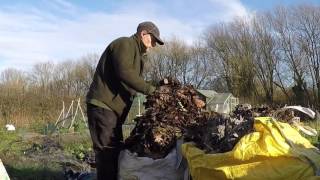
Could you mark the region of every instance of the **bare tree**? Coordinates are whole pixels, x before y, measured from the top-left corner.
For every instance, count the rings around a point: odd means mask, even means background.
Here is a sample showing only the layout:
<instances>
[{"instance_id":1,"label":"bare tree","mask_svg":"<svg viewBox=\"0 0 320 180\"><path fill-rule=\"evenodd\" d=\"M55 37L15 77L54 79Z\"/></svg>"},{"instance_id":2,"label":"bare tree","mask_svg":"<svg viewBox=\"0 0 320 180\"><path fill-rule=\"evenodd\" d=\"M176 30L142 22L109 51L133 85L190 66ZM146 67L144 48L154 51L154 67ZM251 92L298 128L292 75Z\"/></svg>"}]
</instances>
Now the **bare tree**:
<instances>
[{"instance_id":1,"label":"bare tree","mask_svg":"<svg viewBox=\"0 0 320 180\"><path fill-rule=\"evenodd\" d=\"M54 69L53 77L53 81L51 84L52 93L57 95L59 94L65 96L75 97L84 96L88 90L94 75L95 70L99 57L97 54L89 54L76 60L68 60L56 65Z\"/></svg>"},{"instance_id":2,"label":"bare tree","mask_svg":"<svg viewBox=\"0 0 320 180\"><path fill-rule=\"evenodd\" d=\"M295 18L296 20L296 15L294 11L288 11L286 8L280 7L276 9L272 19L273 26L276 34L278 42L277 43L280 56L284 62L288 65L292 74L292 79L295 85L292 88L293 92L295 95L296 103L303 105L306 105L310 103L310 98L305 80L307 69L306 62L302 54L301 55L301 50L298 45L297 31L295 31L294 24Z\"/></svg>"},{"instance_id":3,"label":"bare tree","mask_svg":"<svg viewBox=\"0 0 320 180\"><path fill-rule=\"evenodd\" d=\"M39 87L39 92L37 93L44 95L44 96L49 95L49 85L52 81L54 65L55 64L48 62L44 63L39 63L34 65L31 72L29 74L30 79L33 86Z\"/></svg>"},{"instance_id":4,"label":"bare tree","mask_svg":"<svg viewBox=\"0 0 320 180\"><path fill-rule=\"evenodd\" d=\"M173 38L172 40L168 41L164 47L160 47L151 53L149 57L149 62L146 67L147 77L152 79L153 81L157 81L163 78L167 77L171 77L179 79L183 83L188 83L190 80L190 72L192 68L191 62L191 58L189 48L186 43L181 40L177 38Z\"/></svg>"},{"instance_id":5,"label":"bare tree","mask_svg":"<svg viewBox=\"0 0 320 180\"><path fill-rule=\"evenodd\" d=\"M210 88L210 84L217 78L217 75L215 65L215 59L210 59L210 53L206 47L199 42L199 43L190 48L191 58L191 62L189 66L191 66L189 77L190 77L188 82L193 85L197 88L207 89Z\"/></svg>"},{"instance_id":6,"label":"bare tree","mask_svg":"<svg viewBox=\"0 0 320 180\"><path fill-rule=\"evenodd\" d=\"M85 56L78 60L77 61L76 65L72 68L72 72L71 76L73 87L73 92L75 96L85 96L85 95L87 92L92 81L94 74L96 65L98 61L98 55L94 54L90 54L90 55Z\"/></svg>"},{"instance_id":7,"label":"bare tree","mask_svg":"<svg viewBox=\"0 0 320 180\"><path fill-rule=\"evenodd\" d=\"M56 65L54 69L53 78L53 82L51 85L53 94L62 96L66 97L68 96L72 96L72 83L71 78L72 70L75 65L73 61L69 60L70 61L65 61L61 63Z\"/></svg>"},{"instance_id":8,"label":"bare tree","mask_svg":"<svg viewBox=\"0 0 320 180\"><path fill-rule=\"evenodd\" d=\"M225 80L228 87L229 91L238 96L244 97L248 100L252 98L252 96L255 91L255 82L254 84L255 75L253 65L253 56L254 54L253 41L249 27L245 20L235 20L235 21L226 25L224 24L210 28L206 34L207 40L206 38L207 45L210 50L214 55L221 62L222 66L222 76Z\"/></svg>"},{"instance_id":9,"label":"bare tree","mask_svg":"<svg viewBox=\"0 0 320 180\"><path fill-rule=\"evenodd\" d=\"M0 119L3 119L5 123L17 123L17 121L24 117L26 111L24 107L27 101L26 99L27 95L26 94L28 90L28 83L27 74L24 72L20 70L9 68L1 72L0 89L0 110L1 114L0 115Z\"/></svg>"},{"instance_id":10,"label":"bare tree","mask_svg":"<svg viewBox=\"0 0 320 180\"><path fill-rule=\"evenodd\" d=\"M22 89L22 90L26 87L28 82L27 83L27 78L26 73L20 70L15 69L11 68L7 69L6 69L1 72L1 77L0 81L3 86L10 88L10 87L14 89Z\"/></svg>"},{"instance_id":11,"label":"bare tree","mask_svg":"<svg viewBox=\"0 0 320 180\"><path fill-rule=\"evenodd\" d=\"M206 88L210 83L215 76L215 72L210 65L209 54L207 48L198 42L193 45L188 45L183 41L177 38L173 38L169 41L167 41L166 45L157 49L151 53L149 65L147 65L146 72L147 78L156 81L163 78L168 76L176 78L184 84L191 84L198 88Z\"/></svg>"},{"instance_id":12,"label":"bare tree","mask_svg":"<svg viewBox=\"0 0 320 180\"><path fill-rule=\"evenodd\" d=\"M297 36L297 43L303 57L307 60L307 64L309 71L306 72L308 76L309 76L311 80L310 85L312 88L312 92L315 105L320 106L320 23L319 25L320 19L320 8L311 6L298 6L291 10L295 12L295 19L294 26ZM308 77L305 78L308 79Z\"/></svg>"},{"instance_id":13,"label":"bare tree","mask_svg":"<svg viewBox=\"0 0 320 180\"><path fill-rule=\"evenodd\" d=\"M273 104L273 99L274 89L273 85L274 81L275 70L277 63L275 48L275 41L272 32L272 27L270 23L269 16L266 14L262 15L257 15L252 21L252 27L254 42L254 50L255 48L254 57L254 63L253 63L255 70L256 75L261 85L264 92L265 99L269 104Z\"/></svg>"}]
</instances>

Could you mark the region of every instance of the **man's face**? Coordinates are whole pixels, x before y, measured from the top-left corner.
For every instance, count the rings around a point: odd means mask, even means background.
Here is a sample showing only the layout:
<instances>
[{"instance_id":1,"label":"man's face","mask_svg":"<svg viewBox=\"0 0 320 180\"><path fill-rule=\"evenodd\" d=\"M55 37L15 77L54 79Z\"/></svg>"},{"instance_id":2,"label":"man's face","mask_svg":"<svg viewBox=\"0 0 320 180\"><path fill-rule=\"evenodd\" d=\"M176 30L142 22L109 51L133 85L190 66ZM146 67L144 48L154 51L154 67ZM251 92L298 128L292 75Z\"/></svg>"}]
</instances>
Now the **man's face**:
<instances>
[{"instance_id":1,"label":"man's face","mask_svg":"<svg viewBox=\"0 0 320 180\"><path fill-rule=\"evenodd\" d=\"M141 38L144 45L146 46L147 50L148 50L156 46L156 41L155 37L151 34L146 32L147 31L142 31L141 34Z\"/></svg>"}]
</instances>

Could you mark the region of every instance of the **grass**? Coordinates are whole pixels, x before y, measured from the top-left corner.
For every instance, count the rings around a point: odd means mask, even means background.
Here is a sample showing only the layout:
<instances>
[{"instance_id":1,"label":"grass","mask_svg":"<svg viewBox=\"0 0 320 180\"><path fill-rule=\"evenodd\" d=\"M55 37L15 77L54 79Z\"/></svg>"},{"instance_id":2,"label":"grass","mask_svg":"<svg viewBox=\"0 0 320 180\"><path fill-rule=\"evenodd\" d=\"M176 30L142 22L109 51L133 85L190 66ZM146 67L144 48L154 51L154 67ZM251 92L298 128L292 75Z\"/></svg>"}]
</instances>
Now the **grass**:
<instances>
[{"instance_id":1,"label":"grass","mask_svg":"<svg viewBox=\"0 0 320 180\"><path fill-rule=\"evenodd\" d=\"M1 139L0 144L0 157L3 156L11 155L12 154L16 155L20 155L23 153L22 149L27 148L28 148L28 143L22 141L22 139L18 134L17 132L10 132L2 130L0 130L0 135Z\"/></svg>"},{"instance_id":2,"label":"grass","mask_svg":"<svg viewBox=\"0 0 320 180\"><path fill-rule=\"evenodd\" d=\"M28 134L26 130L22 130L14 132L9 132L4 130L0 130L0 157L6 169L8 174L12 180L57 180L64 179L64 170L62 164L56 163L57 159L55 159L49 154L47 158L43 159L36 159L26 155L27 150L32 148L39 147L34 150L41 150L42 147L41 144L43 137L48 137L43 135L34 133L36 137L31 138L30 140L24 138ZM59 143L62 147L61 153L65 154L66 156L70 156L80 160L84 158L85 153L92 150L91 147L91 142L90 138L86 132L80 133L64 134L60 134L57 136L50 136L53 140Z\"/></svg>"},{"instance_id":3,"label":"grass","mask_svg":"<svg viewBox=\"0 0 320 180\"><path fill-rule=\"evenodd\" d=\"M74 142L66 143L63 145L65 153L70 154L80 160L84 160L85 154L93 150L92 149L91 141L89 139L86 141Z\"/></svg>"},{"instance_id":4,"label":"grass","mask_svg":"<svg viewBox=\"0 0 320 180\"><path fill-rule=\"evenodd\" d=\"M43 161L39 162L29 158L24 158L20 156L16 157L13 157L5 158L4 163L6 169L11 179L12 180L44 180L53 180L64 179L63 174L63 170L61 166L55 163L48 162L44 163Z\"/></svg>"},{"instance_id":5,"label":"grass","mask_svg":"<svg viewBox=\"0 0 320 180\"><path fill-rule=\"evenodd\" d=\"M2 130L0 132L1 141L0 142L0 157L11 179L12 180L35 180L39 179L44 180L49 179L47 180L54 179L63 179L63 176L61 168L59 169L55 164L51 164L48 162L45 163L36 161L31 158L24 157L25 150L31 147L32 143L23 140L19 133L20 132L9 132Z\"/></svg>"},{"instance_id":6,"label":"grass","mask_svg":"<svg viewBox=\"0 0 320 180\"><path fill-rule=\"evenodd\" d=\"M319 148L320 148L320 134L319 136L320 130L320 124L319 120L315 121L312 121L304 122L304 125L310 126L310 127L315 129L318 133L318 135L316 136L310 136L304 135L304 137L308 139L313 145Z\"/></svg>"}]
</instances>

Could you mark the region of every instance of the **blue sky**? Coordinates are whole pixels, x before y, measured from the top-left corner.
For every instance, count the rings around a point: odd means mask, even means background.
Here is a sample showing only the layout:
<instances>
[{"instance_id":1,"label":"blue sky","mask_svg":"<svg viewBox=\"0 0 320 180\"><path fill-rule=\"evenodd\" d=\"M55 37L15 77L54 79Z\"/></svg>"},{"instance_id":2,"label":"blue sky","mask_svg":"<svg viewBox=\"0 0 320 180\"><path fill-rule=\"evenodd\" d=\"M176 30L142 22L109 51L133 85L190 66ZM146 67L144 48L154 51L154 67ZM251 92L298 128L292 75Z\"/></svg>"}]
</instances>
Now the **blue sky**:
<instances>
[{"instance_id":1,"label":"blue sky","mask_svg":"<svg viewBox=\"0 0 320 180\"><path fill-rule=\"evenodd\" d=\"M304 3L320 5L320 0L206 0L96 0L92 1L88 0L24 0L6 1L0 0L0 71L10 67L25 70L30 69L34 64L48 61L56 63L70 59L76 59L91 53L101 54L109 42L120 36L129 36L134 33L137 25L140 22L148 20L154 21L160 28L161 36L165 39L169 39L174 36L180 38L189 43L197 40L205 28L216 23L229 21L236 16L249 16L254 13L269 10L278 5L288 6Z\"/></svg>"}]
</instances>

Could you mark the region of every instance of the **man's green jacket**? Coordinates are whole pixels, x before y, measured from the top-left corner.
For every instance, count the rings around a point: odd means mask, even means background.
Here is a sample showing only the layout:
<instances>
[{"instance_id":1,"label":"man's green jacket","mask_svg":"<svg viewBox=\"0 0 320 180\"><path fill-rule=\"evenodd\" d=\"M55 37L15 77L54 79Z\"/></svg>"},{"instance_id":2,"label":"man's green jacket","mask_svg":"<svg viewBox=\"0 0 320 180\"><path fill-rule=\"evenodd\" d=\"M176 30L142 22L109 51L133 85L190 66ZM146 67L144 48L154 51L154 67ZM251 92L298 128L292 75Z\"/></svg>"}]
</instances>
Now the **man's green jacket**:
<instances>
[{"instance_id":1,"label":"man's green jacket","mask_svg":"<svg viewBox=\"0 0 320 180\"><path fill-rule=\"evenodd\" d=\"M143 68L145 59L145 55L146 48L136 34L130 37L122 37L111 42L102 55L98 63L94 77L87 96L87 102L96 105L102 104L102 105L114 111L120 116L125 108L131 103L132 99L137 91L147 95L152 93L155 88L144 80L142 76Z\"/></svg>"}]
</instances>

